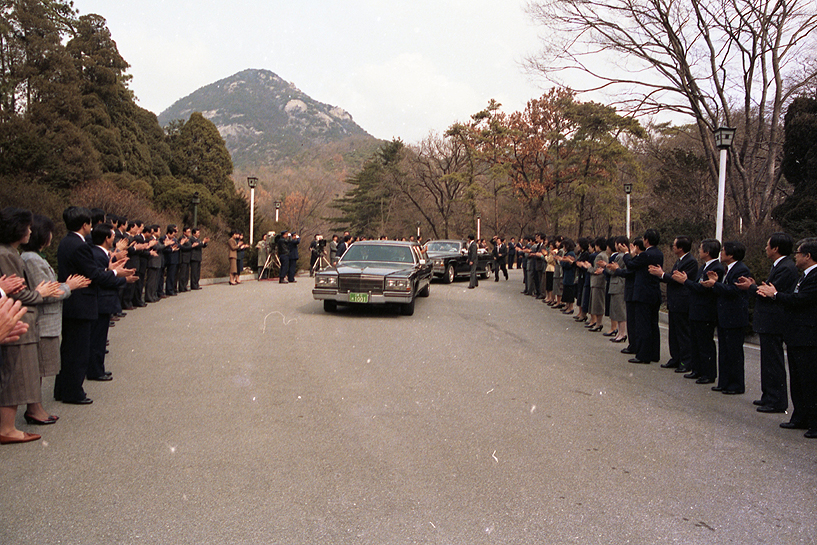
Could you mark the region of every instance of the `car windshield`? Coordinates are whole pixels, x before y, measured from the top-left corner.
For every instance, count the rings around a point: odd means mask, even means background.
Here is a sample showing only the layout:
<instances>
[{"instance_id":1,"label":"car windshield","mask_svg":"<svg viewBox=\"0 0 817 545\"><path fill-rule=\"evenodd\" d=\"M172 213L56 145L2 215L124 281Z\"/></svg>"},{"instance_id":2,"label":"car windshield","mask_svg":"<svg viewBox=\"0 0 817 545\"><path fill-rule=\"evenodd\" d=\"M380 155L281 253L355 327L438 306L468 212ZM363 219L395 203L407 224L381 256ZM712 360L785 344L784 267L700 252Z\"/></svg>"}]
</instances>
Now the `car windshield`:
<instances>
[{"instance_id":1,"label":"car windshield","mask_svg":"<svg viewBox=\"0 0 817 545\"><path fill-rule=\"evenodd\" d=\"M430 242L427 247L427 251L436 252L458 252L460 249L460 243L456 242Z\"/></svg>"},{"instance_id":2,"label":"car windshield","mask_svg":"<svg viewBox=\"0 0 817 545\"><path fill-rule=\"evenodd\" d=\"M349 247L342 257L341 262L355 261L364 262L385 262L408 263L414 263L413 255L409 246L399 246L373 245L356 243Z\"/></svg>"}]
</instances>

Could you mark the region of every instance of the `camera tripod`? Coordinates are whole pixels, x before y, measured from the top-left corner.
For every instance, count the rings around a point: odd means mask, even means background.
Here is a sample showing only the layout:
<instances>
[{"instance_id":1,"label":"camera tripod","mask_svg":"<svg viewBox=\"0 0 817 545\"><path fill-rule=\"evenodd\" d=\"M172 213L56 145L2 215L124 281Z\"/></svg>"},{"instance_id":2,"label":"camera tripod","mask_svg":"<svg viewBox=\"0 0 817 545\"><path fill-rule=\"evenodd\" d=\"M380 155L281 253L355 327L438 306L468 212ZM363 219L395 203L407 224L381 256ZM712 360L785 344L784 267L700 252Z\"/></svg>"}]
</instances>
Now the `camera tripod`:
<instances>
[{"instance_id":1,"label":"camera tripod","mask_svg":"<svg viewBox=\"0 0 817 545\"><path fill-rule=\"evenodd\" d=\"M310 271L310 276L314 276L315 272L316 272L322 269L330 266L330 264L324 253L320 253L318 258L315 262Z\"/></svg>"},{"instance_id":2,"label":"camera tripod","mask_svg":"<svg viewBox=\"0 0 817 545\"><path fill-rule=\"evenodd\" d=\"M276 277L275 271L276 267L280 272L280 261L277 255L278 254L270 253L267 258L263 268L259 274L258 280L267 279L271 277ZM265 279L265 272L267 275Z\"/></svg>"}]
</instances>

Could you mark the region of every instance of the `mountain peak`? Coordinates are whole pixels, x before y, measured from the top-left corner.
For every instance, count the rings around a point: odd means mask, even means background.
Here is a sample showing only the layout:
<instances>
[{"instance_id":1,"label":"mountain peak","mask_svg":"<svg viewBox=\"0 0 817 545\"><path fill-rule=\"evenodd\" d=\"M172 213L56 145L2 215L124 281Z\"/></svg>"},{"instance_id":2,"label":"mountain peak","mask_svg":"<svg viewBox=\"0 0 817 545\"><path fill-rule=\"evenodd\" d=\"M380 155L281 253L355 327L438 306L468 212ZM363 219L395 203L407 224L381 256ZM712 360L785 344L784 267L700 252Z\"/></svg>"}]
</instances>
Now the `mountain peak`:
<instances>
[{"instance_id":1,"label":"mountain peak","mask_svg":"<svg viewBox=\"0 0 817 545\"><path fill-rule=\"evenodd\" d=\"M287 82L269 70L248 69L206 86L179 100L158 116L162 126L176 119L186 119L194 112L198 111L215 124L224 139L237 167L248 165L277 164L302 153L305 148L318 147L352 137L372 137L354 122L352 116L342 108L318 102L299 90L294 83Z\"/></svg>"}]
</instances>

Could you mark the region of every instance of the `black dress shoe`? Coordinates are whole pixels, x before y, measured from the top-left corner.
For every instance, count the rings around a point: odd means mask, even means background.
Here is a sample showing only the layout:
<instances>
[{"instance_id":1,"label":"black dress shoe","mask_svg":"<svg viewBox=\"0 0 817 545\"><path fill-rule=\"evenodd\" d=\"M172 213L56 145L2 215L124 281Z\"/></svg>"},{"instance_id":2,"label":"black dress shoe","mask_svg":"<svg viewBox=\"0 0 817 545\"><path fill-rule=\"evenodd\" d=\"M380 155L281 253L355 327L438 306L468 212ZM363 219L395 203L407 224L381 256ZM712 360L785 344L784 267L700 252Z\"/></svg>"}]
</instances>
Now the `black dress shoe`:
<instances>
[{"instance_id":1,"label":"black dress shoe","mask_svg":"<svg viewBox=\"0 0 817 545\"><path fill-rule=\"evenodd\" d=\"M651 363L649 361L641 360L637 358L632 358L628 360L629 363L640 364L647 364Z\"/></svg>"},{"instance_id":2,"label":"black dress shoe","mask_svg":"<svg viewBox=\"0 0 817 545\"><path fill-rule=\"evenodd\" d=\"M637 353L635 351L630 349L631 348L625 348L620 351L620 352L624 354L633 354Z\"/></svg>"},{"instance_id":3,"label":"black dress shoe","mask_svg":"<svg viewBox=\"0 0 817 545\"><path fill-rule=\"evenodd\" d=\"M660 365L661 368L670 369L674 369L678 368L680 364L678 362L670 361L668 362Z\"/></svg>"},{"instance_id":4,"label":"black dress shoe","mask_svg":"<svg viewBox=\"0 0 817 545\"><path fill-rule=\"evenodd\" d=\"M103 374L107 376L112 376L112 372L108 371L107 371Z\"/></svg>"},{"instance_id":5,"label":"black dress shoe","mask_svg":"<svg viewBox=\"0 0 817 545\"><path fill-rule=\"evenodd\" d=\"M817 438L817 428L810 428L804 435L805 438Z\"/></svg>"},{"instance_id":6,"label":"black dress shoe","mask_svg":"<svg viewBox=\"0 0 817 545\"><path fill-rule=\"evenodd\" d=\"M101 375L103 376L95 377L87 377L87 380L94 381L109 381L113 380L112 376L110 375Z\"/></svg>"},{"instance_id":7,"label":"black dress shoe","mask_svg":"<svg viewBox=\"0 0 817 545\"><path fill-rule=\"evenodd\" d=\"M766 404L762 399L760 400L754 400L753 403L754 405L761 406L765 406Z\"/></svg>"},{"instance_id":8,"label":"black dress shoe","mask_svg":"<svg viewBox=\"0 0 817 545\"><path fill-rule=\"evenodd\" d=\"M684 375L684 378L693 379L697 379L701 377L702 376L698 373L694 371L691 372Z\"/></svg>"},{"instance_id":9,"label":"black dress shoe","mask_svg":"<svg viewBox=\"0 0 817 545\"><path fill-rule=\"evenodd\" d=\"M610 332L604 333L603 336L608 337L613 337L617 335L618 334L618 330L617 329Z\"/></svg>"},{"instance_id":10,"label":"black dress shoe","mask_svg":"<svg viewBox=\"0 0 817 545\"><path fill-rule=\"evenodd\" d=\"M598 326L590 328L588 328L588 331L593 332L598 332L602 330L603 328L603 326L602 325L598 325Z\"/></svg>"},{"instance_id":11,"label":"black dress shoe","mask_svg":"<svg viewBox=\"0 0 817 545\"><path fill-rule=\"evenodd\" d=\"M615 343L621 343L627 341L628 336L627 338L626 334L624 337L617 339L614 338L609 340L612 342Z\"/></svg>"},{"instance_id":12,"label":"black dress shoe","mask_svg":"<svg viewBox=\"0 0 817 545\"><path fill-rule=\"evenodd\" d=\"M84 405L88 405L93 403L93 400L87 397L84 397L86 398L75 400L67 400L63 399L62 402L67 404Z\"/></svg>"},{"instance_id":13,"label":"black dress shoe","mask_svg":"<svg viewBox=\"0 0 817 545\"><path fill-rule=\"evenodd\" d=\"M723 389L721 393L727 395L740 395L745 393L745 390L744 390Z\"/></svg>"},{"instance_id":14,"label":"black dress shoe","mask_svg":"<svg viewBox=\"0 0 817 545\"><path fill-rule=\"evenodd\" d=\"M696 380L696 384L707 384L714 383L715 379L702 376Z\"/></svg>"},{"instance_id":15,"label":"black dress shoe","mask_svg":"<svg viewBox=\"0 0 817 545\"><path fill-rule=\"evenodd\" d=\"M788 421L789 422L783 422L778 425L784 429L808 429L808 427L805 423Z\"/></svg>"},{"instance_id":16,"label":"black dress shoe","mask_svg":"<svg viewBox=\"0 0 817 545\"><path fill-rule=\"evenodd\" d=\"M686 373L690 372L690 368L687 367L682 365L680 365L673 371L676 373Z\"/></svg>"},{"instance_id":17,"label":"black dress shoe","mask_svg":"<svg viewBox=\"0 0 817 545\"><path fill-rule=\"evenodd\" d=\"M714 386L710 388L712 389L710 390L717 392L725 392L724 388L720 386Z\"/></svg>"},{"instance_id":18,"label":"black dress shoe","mask_svg":"<svg viewBox=\"0 0 817 545\"><path fill-rule=\"evenodd\" d=\"M776 408L771 406L767 406L763 405L765 406L758 406L756 410L757 412L766 413L785 413L787 409L780 408Z\"/></svg>"}]
</instances>

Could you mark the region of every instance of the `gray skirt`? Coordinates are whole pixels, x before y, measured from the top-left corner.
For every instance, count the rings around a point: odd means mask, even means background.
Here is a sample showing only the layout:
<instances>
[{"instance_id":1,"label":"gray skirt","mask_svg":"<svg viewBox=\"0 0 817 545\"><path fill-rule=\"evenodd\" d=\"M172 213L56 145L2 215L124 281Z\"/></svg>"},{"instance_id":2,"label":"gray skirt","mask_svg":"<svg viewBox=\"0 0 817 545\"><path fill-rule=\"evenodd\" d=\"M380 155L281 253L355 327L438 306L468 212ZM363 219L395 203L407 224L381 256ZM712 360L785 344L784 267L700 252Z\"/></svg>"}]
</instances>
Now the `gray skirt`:
<instances>
[{"instance_id":1,"label":"gray skirt","mask_svg":"<svg viewBox=\"0 0 817 545\"><path fill-rule=\"evenodd\" d=\"M589 314L594 315L605 315L605 288L603 287L591 287L590 298L590 303Z\"/></svg>"},{"instance_id":2,"label":"gray skirt","mask_svg":"<svg viewBox=\"0 0 817 545\"><path fill-rule=\"evenodd\" d=\"M610 319L613 321L622 322L626 321L626 306L624 297L624 293L620 293L616 294L611 294L610 299Z\"/></svg>"},{"instance_id":3,"label":"gray skirt","mask_svg":"<svg viewBox=\"0 0 817 545\"><path fill-rule=\"evenodd\" d=\"M40 377L56 376L60 369L60 342L59 337L41 337L39 343L39 361Z\"/></svg>"},{"instance_id":4,"label":"gray skirt","mask_svg":"<svg viewBox=\"0 0 817 545\"><path fill-rule=\"evenodd\" d=\"M29 344L2 346L2 366L0 366L0 406L14 406L32 403L38 403L42 401L39 366L38 347L37 343L27 343Z\"/></svg>"}]
</instances>

